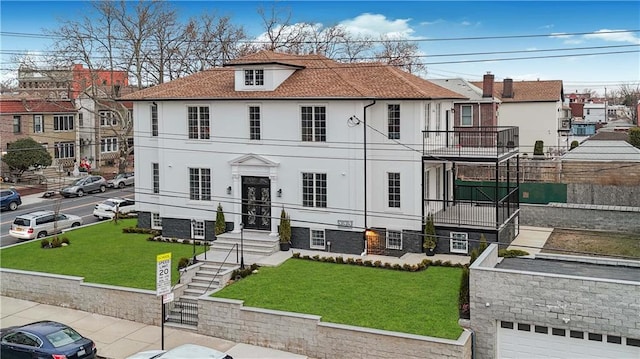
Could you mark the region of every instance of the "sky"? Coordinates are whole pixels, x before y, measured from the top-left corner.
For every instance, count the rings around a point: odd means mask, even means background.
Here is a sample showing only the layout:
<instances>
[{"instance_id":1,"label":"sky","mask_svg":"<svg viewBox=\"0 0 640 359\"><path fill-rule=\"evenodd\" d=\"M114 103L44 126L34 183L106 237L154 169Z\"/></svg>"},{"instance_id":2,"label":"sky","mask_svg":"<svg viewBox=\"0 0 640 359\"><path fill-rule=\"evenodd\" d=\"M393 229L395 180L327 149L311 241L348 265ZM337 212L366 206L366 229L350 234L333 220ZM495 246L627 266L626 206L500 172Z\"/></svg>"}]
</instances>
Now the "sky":
<instances>
[{"instance_id":1,"label":"sky","mask_svg":"<svg viewBox=\"0 0 640 359\"><path fill-rule=\"evenodd\" d=\"M323 26L342 25L349 31L377 36L383 34L405 36L418 44L422 62L427 66L426 78L461 78L478 82L486 72L492 72L498 81L508 78L518 80L563 80L565 94L587 89L596 91L603 96L605 89L616 90L623 84L640 87L640 2L636 1L450 1L282 1L171 1L184 19L206 11L230 16L234 24L243 26L250 37L258 38L263 31L258 7L268 9L273 5L290 11L292 23L300 22L317 23ZM85 1L10 1L0 0L0 76L3 80L17 74L9 70L17 67L11 56L15 52L36 54L49 48L53 40L40 36L31 36L57 27L61 19L82 15L87 5Z\"/></svg>"}]
</instances>

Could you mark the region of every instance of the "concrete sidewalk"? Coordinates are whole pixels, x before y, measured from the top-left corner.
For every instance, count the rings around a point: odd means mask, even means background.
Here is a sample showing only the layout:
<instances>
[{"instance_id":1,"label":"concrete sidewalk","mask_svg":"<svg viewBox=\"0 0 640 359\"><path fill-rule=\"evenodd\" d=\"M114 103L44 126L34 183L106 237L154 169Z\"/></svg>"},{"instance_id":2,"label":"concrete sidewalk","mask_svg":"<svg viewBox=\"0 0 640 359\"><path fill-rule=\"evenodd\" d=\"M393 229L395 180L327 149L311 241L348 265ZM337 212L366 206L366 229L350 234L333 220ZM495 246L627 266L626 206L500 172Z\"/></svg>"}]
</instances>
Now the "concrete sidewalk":
<instances>
[{"instance_id":1,"label":"concrete sidewalk","mask_svg":"<svg viewBox=\"0 0 640 359\"><path fill-rule=\"evenodd\" d=\"M522 226L521 225L519 234L512 242L508 248L509 250L516 249L528 252L530 256L534 256L539 253L540 253L550 235L553 231L553 228Z\"/></svg>"},{"instance_id":2,"label":"concrete sidewalk","mask_svg":"<svg viewBox=\"0 0 640 359\"><path fill-rule=\"evenodd\" d=\"M37 303L9 297L0 296L0 324L2 328L15 325L21 325L40 320L53 320L67 324L83 335L95 341L99 356L103 358L116 359L123 359L140 351L157 349L161 349L161 327L148 325L139 323L71 309ZM165 327L164 334L164 348L168 350L179 345L188 343L201 345L225 352L235 359L306 359L306 356L250 345L232 342L218 338L197 334L172 328Z\"/></svg>"}]
</instances>

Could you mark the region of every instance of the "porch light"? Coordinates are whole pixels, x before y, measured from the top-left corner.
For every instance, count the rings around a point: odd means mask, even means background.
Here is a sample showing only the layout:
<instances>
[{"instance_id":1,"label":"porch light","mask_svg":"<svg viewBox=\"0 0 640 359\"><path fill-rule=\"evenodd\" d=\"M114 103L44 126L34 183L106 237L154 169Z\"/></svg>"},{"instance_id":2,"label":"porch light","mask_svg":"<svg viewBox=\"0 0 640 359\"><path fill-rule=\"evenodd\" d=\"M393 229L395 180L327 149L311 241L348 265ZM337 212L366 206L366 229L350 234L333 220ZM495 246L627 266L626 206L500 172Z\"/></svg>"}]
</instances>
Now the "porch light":
<instances>
[{"instance_id":1,"label":"porch light","mask_svg":"<svg viewBox=\"0 0 640 359\"><path fill-rule=\"evenodd\" d=\"M229 196L232 192L232 187L230 186L228 186L226 190L226 191Z\"/></svg>"},{"instance_id":2,"label":"porch light","mask_svg":"<svg viewBox=\"0 0 640 359\"><path fill-rule=\"evenodd\" d=\"M282 189L278 189L277 193L277 197L281 198L282 196Z\"/></svg>"}]
</instances>

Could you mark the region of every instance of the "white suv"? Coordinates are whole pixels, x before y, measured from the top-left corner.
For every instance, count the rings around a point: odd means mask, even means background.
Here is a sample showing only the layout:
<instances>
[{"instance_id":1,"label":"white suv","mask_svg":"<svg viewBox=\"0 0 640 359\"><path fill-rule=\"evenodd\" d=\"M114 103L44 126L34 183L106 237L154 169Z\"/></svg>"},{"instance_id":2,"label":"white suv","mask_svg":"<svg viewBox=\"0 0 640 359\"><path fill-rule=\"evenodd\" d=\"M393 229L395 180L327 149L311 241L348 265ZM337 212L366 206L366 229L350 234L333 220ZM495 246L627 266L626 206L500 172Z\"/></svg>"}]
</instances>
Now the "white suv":
<instances>
[{"instance_id":1,"label":"white suv","mask_svg":"<svg viewBox=\"0 0 640 359\"><path fill-rule=\"evenodd\" d=\"M44 237L51 235L56 234L56 224L57 226L57 231L60 232L65 229L82 225L83 221L81 217L73 215L59 213L57 214L53 211L38 211L27 214L17 216L12 223L9 233L12 237L25 240Z\"/></svg>"},{"instance_id":2,"label":"white suv","mask_svg":"<svg viewBox=\"0 0 640 359\"><path fill-rule=\"evenodd\" d=\"M127 214L135 210L135 201L130 199L120 198L111 198L100 203L95 205L93 213L94 216L100 219L112 219L115 215L116 211L122 214Z\"/></svg>"}]
</instances>

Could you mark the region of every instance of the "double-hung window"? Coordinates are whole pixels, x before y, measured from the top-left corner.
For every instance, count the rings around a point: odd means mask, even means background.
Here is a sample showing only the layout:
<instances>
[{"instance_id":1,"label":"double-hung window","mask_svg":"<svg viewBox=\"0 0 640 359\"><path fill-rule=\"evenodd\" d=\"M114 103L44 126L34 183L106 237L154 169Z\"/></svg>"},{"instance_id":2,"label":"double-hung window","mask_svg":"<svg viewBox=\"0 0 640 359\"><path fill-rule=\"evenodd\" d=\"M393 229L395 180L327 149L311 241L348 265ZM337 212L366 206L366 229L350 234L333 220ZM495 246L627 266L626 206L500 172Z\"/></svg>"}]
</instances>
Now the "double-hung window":
<instances>
[{"instance_id":1,"label":"double-hung window","mask_svg":"<svg viewBox=\"0 0 640 359\"><path fill-rule=\"evenodd\" d=\"M440 136L441 126L441 105L439 102L435 107L436 112L435 115L435 134L436 136Z\"/></svg>"},{"instance_id":2,"label":"double-hung window","mask_svg":"<svg viewBox=\"0 0 640 359\"><path fill-rule=\"evenodd\" d=\"M450 251L453 253L468 253L468 234L459 232L450 232Z\"/></svg>"},{"instance_id":3,"label":"double-hung window","mask_svg":"<svg viewBox=\"0 0 640 359\"><path fill-rule=\"evenodd\" d=\"M118 141L117 137L107 137L101 139L101 152L104 153L109 153L118 152Z\"/></svg>"},{"instance_id":4,"label":"double-hung window","mask_svg":"<svg viewBox=\"0 0 640 359\"><path fill-rule=\"evenodd\" d=\"M55 115L53 116L54 126L54 131L72 131L74 128L74 116L72 115Z\"/></svg>"},{"instance_id":5,"label":"double-hung window","mask_svg":"<svg viewBox=\"0 0 640 359\"><path fill-rule=\"evenodd\" d=\"M473 126L472 107L471 105L462 105L461 108L461 118L460 120L461 126Z\"/></svg>"},{"instance_id":6,"label":"double-hung window","mask_svg":"<svg viewBox=\"0 0 640 359\"><path fill-rule=\"evenodd\" d=\"M388 230L386 236L386 247L389 249L396 249L401 250L402 248L402 232L400 231L392 230Z\"/></svg>"},{"instance_id":7,"label":"double-hung window","mask_svg":"<svg viewBox=\"0 0 640 359\"><path fill-rule=\"evenodd\" d=\"M154 229L162 229L162 218L159 213L151 213L151 228Z\"/></svg>"},{"instance_id":8,"label":"double-hung window","mask_svg":"<svg viewBox=\"0 0 640 359\"><path fill-rule=\"evenodd\" d=\"M325 173L302 173L303 205L305 207L314 207L327 208L327 178Z\"/></svg>"},{"instance_id":9,"label":"double-hung window","mask_svg":"<svg viewBox=\"0 0 640 359\"><path fill-rule=\"evenodd\" d=\"M55 142L54 145L54 156L56 159L69 158L73 158L75 157L75 153L74 142Z\"/></svg>"},{"instance_id":10,"label":"double-hung window","mask_svg":"<svg viewBox=\"0 0 640 359\"><path fill-rule=\"evenodd\" d=\"M152 104L151 107L151 134L154 138L158 136L158 108L157 104Z\"/></svg>"},{"instance_id":11,"label":"double-hung window","mask_svg":"<svg viewBox=\"0 0 640 359\"><path fill-rule=\"evenodd\" d=\"M21 116L17 115L16 115L14 116L13 117L13 133L20 133L21 131Z\"/></svg>"},{"instance_id":12,"label":"double-hung window","mask_svg":"<svg viewBox=\"0 0 640 359\"><path fill-rule=\"evenodd\" d=\"M118 122L117 117L113 111L99 111L100 125L102 127L108 127L117 125Z\"/></svg>"},{"instance_id":13,"label":"double-hung window","mask_svg":"<svg viewBox=\"0 0 640 359\"><path fill-rule=\"evenodd\" d=\"M264 70L262 69L249 69L244 71L245 79L245 85L248 86L263 86L264 84Z\"/></svg>"},{"instance_id":14,"label":"double-hung window","mask_svg":"<svg viewBox=\"0 0 640 359\"><path fill-rule=\"evenodd\" d=\"M310 232L310 248L315 249L320 249L324 250L325 248L325 231L323 230L319 230L311 229Z\"/></svg>"},{"instance_id":15,"label":"double-hung window","mask_svg":"<svg viewBox=\"0 0 640 359\"><path fill-rule=\"evenodd\" d=\"M44 132L44 128L43 115L34 115L33 118L33 129L34 133L42 133Z\"/></svg>"},{"instance_id":16,"label":"double-hung window","mask_svg":"<svg viewBox=\"0 0 640 359\"><path fill-rule=\"evenodd\" d=\"M249 106L249 120L250 140L261 140L261 115L259 106Z\"/></svg>"},{"instance_id":17,"label":"double-hung window","mask_svg":"<svg viewBox=\"0 0 640 359\"><path fill-rule=\"evenodd\" d=\"M207 201L211 201L211 170L207 168L189 168L189 175L190 197L191 200Z\"/></svg>"},{"instance_id":18,"label":"double-hung window","mask_svg":"<svg viewBox=\"0 0 640 359\"><path fill-rule=\"evenodd\" d=\"M307 142L326 142L326 106L301 106L301 131L302 141Z\"/></svg>"},{"instance_id":19,"label":"double-hung window","mask_svg":"<svg viewBox=\"0 0 640 359\"><path fill-rule=\"evenodd\" d=\"M208 106L188 106L188 131L189 139L210 139L210 112Z\"/></svg>"},{"instance_id":20,"label":"double-hung window","mask_svg":"<svg viewBox=\"0 0 640 359\"><path fill-rule=\"evenodd\" d=\"M400 104L388 104L388 139L400 139Z\"/></svg>"},{"instance_id":21,"label":"double-hung window","mask_svg":"<svg viewBox=\"0 0 640 359\"><path fill-rule=\"evenodd\" d=\"M192 238L197 239L205 239L205 221L201 220L193 220L191 221L192 227L191 226L192 234Z\"/></svg>"},{"instance_id":22,"label":"double-hung window","mask_svg":"<svg viewBox=\"0 0 640 359\"><path fill-rule=\"evenodd\" d=\"M388 206L391 208L400 208L400 173L392 172L388 172Z\"/></svg>"},{"instance_id":23,"label":"double-hung window","mask_svg":"<svg viewBox=\"0 0 640 359\"><path fill-rule=\"evenodd\" d=\"M160 183L159 164L157 163L152 163L152 181L153 191L154 195L159 193Z\"/></svg>"}]
</instances>

